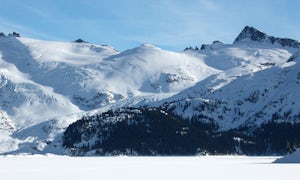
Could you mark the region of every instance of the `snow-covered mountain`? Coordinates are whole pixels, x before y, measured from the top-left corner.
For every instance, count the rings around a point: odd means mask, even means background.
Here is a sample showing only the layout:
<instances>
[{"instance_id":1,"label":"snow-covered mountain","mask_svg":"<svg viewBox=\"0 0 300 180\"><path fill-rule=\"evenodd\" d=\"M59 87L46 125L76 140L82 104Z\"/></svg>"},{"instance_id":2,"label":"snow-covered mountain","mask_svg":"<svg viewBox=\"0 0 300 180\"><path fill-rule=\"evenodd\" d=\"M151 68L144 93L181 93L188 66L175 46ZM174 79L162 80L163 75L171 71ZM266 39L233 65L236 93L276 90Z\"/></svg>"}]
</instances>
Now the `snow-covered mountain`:
<instances>
[{"instance_id":1,"label":"snow-covered mountain","mask_svg":"<svg viewBox=\"0 0 300 180\"><path fill-rule=\"evenodd\" d=\"M270 120L287 121L293 122L299 121L300 109L300 105L297 99L300 99L298 92L300 92L300 70L298 52L292 56L289 51L269 47L269 49L262 49L246 45L233 48L231 47L232 52L230 58L234 58L239 65L232 67L222 67L226 71L211 76L191 87L169 98L162 101L164 107L173 111L177 114L186 117L198 116L205 121L210 121L217 124L223 130L235 128L240 126L259 125ZM209 57L215 60L219 58L212 55ZM229 58L222 56L225 61ZM240 56L241 52L245 54ZM226 65L231 64L228 61Z\"/></svg>"},{"instance_id":2,"label":"snow-covered mountain","mask_svg":"<svg viewBox=\"0 0 300 180\"><path fill-rule=\"evenodd\" d=\"M257 127L264 123L271 121L284 122L298 122L300 118L299 89L300 91L299 42L295 40L270 36L263 32L252 27L246 26L232 44L226 44L216 41L211 45L203 45L200 50L188 49L182 52L174 52L163 50L147 43L135 48L120 52L109 46L99 45L83 42L52 42L12 36L0 36L0 130L2 139L0 151L4 153L69 153L63 146L62 134L69 125L84 117L91 117L109 110L131 107L140 108L158 108L175 114L182 118L196 120L202 123L213 124L217 132L243 127Z\"/></svg>"}]
</instances>

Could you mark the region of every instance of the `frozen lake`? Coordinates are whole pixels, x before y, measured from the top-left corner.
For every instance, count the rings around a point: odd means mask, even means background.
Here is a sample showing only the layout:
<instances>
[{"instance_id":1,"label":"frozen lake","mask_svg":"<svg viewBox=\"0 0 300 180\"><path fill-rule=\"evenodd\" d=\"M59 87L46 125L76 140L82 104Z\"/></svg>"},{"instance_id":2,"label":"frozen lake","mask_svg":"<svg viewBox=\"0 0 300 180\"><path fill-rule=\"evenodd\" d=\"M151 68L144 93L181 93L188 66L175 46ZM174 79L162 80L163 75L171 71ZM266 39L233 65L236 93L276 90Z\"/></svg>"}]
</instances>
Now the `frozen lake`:
<instances>
[{"instance_id":1,"label":"frozen lake","mask_svg":"<svg viewBox=\"0 0 300 180\"><path fill-rule=\"evenodd\" d=\"M271 164L277 157L256 157L234 156L210 156L188 157L99 157L76 157L54 156L39 156L0 156L0 175L1 179L39 179L37 180L46 179L56 180L59 179L96 179L111 180L136 179L140 180L145 179L179 179L183 180L188 179L223 179L274 179L294 179L300 176L299 174L300 164Z\"/></svg>"}]
</instances>

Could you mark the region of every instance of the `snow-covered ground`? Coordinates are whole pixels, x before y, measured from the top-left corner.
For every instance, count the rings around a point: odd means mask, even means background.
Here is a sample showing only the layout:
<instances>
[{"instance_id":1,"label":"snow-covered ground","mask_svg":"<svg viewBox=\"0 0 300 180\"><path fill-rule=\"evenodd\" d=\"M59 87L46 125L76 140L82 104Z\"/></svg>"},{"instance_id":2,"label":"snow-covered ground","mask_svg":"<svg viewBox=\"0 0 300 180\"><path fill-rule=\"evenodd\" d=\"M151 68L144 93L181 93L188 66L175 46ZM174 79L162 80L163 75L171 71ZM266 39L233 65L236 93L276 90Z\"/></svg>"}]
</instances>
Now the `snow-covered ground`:
<instances>
[{"instance_id":1,"label":"snow-covered ground","mask_svg":"<svg viewBox=\"0 0 300 180\"><path fill-rule=\"evenodd\" d=\"M36 156L4 156L0 157L0 175L1 179L73 179L108 179L112 180L117 179L174 179L220 179L224 180L243 179L295 179L299 174L300 164L275 164L271 163L278 157L256 157L234 156L210 156L188 157L98 157L76 157L54 156Z\"/></svg>"}]
</instances>

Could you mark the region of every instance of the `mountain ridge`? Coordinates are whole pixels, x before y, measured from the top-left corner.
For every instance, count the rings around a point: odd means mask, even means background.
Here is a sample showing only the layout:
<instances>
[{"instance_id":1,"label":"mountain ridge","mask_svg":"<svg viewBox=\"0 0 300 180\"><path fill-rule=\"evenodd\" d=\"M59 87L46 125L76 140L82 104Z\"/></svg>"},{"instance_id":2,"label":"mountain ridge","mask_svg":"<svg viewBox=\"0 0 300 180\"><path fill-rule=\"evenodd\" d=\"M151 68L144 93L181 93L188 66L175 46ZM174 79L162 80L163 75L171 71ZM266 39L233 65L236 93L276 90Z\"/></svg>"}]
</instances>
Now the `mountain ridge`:
<instances>
[{"instance_id":1,"label":"mountain ridge","mask_svg":"<svg viewBox=\"0 0 300 180\"><path fill-rule=\"evenodd\" d=\"M241 33L240 33L234 41L233 43L236 43L249 39L253 41L261 42L265 42L273 44L278 44L284 47L299 48L300 46L300 42L296 40L287 38L280 38L272 36L269 36L265 33L253 27L247 26L245 26Z\"/></svg>"},{"instance_id":2,"label":"mountain ridge","mask_svg":"<svg viewBox=\"0 0 300 180\"><path fill-rule=\"evenodd\" d=\"M185 121L196 120L200 123L204 123L203 127L213 126L212 133L225 132L240 128L257 128L270 121L294 123L299 121L299 103L295 101L300 82L299 61L299 41L269 36L263 32L247 25L232 44L225 44L215 41L212 46L208 45L203 49L197 50L189 49L182 52L167 51L153 45L145 44L135 48L120 52L109 46L104 46L87 43L42 41L28 38L11 36L0 37L0 110L5 115L0 115L0 124L9 124L13 126L3 126L3 131L10 132L3 139L4 147L0 153L50 153L65 154L69 153L63 145L63 134L71 123L76 123L78 119L93 117L112 110L131 108L143 109L147 112L154 108L159 109L152 112L160 117L165 117L166 113ZM189 126L186 122L179 122L178 129L183 125ZM121 116L113 117L122 120ZM84 126L80 131L86 131Z\"/></svg>"}]
</instances>

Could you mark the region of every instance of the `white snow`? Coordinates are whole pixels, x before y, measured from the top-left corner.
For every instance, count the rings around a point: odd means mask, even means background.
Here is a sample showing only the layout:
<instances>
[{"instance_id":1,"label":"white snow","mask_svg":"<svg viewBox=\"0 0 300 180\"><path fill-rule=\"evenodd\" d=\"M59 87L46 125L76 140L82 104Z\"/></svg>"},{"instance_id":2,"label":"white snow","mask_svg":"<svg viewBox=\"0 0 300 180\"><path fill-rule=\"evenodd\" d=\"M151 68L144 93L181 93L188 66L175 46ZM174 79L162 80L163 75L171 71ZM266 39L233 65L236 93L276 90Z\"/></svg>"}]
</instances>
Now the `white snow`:
<instances>
[{"instance_id":1,"label":"white snow","mask_svg":"<svg viewBox=\"0 0 300 180\"><path fill-rule=\"evenodd\" d=\"M233 45L228 45L228 47L223 49L208 51L204 53L215 53L214 55L210 55L205 59L210 58L208 61L212 61L212 67L225 70L201 81L195 85L179 93L168 99L162 100L161 103L172 102L171 106L175 107L175 112L181 115L188 117L202 113L202 115L209 117L219 124L223 130L234 128L246 123L258 125L268 120L272 120L272 114L280 112L282 114L290 112L296 115L299 113L300 102L294 100L299 98L299 94L300 88L299 83L300 75L298 78L299 70L299 58L296 57L293 62L287 62L288 58L292 55L290 50L279 49L265 45L264 49L261 44L254 47L248 45L244 47L239 44L239 46ZM207 110L202 110L194 111L203 103L209 104L213 107L211 111ZM293 121L291 117L279 119L277 121ZM265 118L255 118L263 114ZM236 117L237 112L240 112L240 117ZM185 106L187 98L189 106ZM230 65L231 61L236 63ZM227 66L222 66L223 62ZM215 62L218 66L214 65Z\"/></svg>"},{"instance_id":2,"label":"white snow","mask_svg":"<svg viewBox=\"0 0 300 180\"><path fill-rule=\"evenodd\" d=\"M90 179L103 179L116 180L120 179L129 180L138 180L169 179L178 180L187 179L191 180L206 179L238 180L269 179L277 180L288 179L294 179L298 177L300 164L271 164L278 157L257 157L235 156L211 156L189 157L99 157L75 157L53 156L25 155L27 156L4 156L0 157L0 175L1 179L8 179L12 180L17 179L75 179Z\"/></svg>"},{"instance_id":3,"label":"white snow","mask_svg":"<svg viewBox=\"0 0 300 180\"><path fill-rule=\"evenodd\" d=\"M117 51L111 47L98 45L87 43L64 42L46 41L38 40L27 38L22 37L17 39L23 44L30 50L32 58L40 63L62 63L74 65L82 65L96 63L109 56L118 54L118 51Z\"/></svg>"},{"instance_id":4,"label":"white snow","mask_svg":"<svg viewBox=\"0 0 300 180\"><path fill-rule=\"evenodd\" d=\"M169 96L184 89L193 85L199 81L219 71L207 66L201 58L187 55L183 53L177 53L163 50L152 45L145 44L133 49L120 53L111 47L91 44L87 43L59 42L37 40L28 38L0 37L0 81L1 93L0 108L5 111L18 128L22 128L51 119L79 112L99 108L126 99L134 97L135 101L149 96L153 99L157 99L164 94L164 96ZM154 98L157 94L158 98Z\"/></svg>"}]
</instances>

